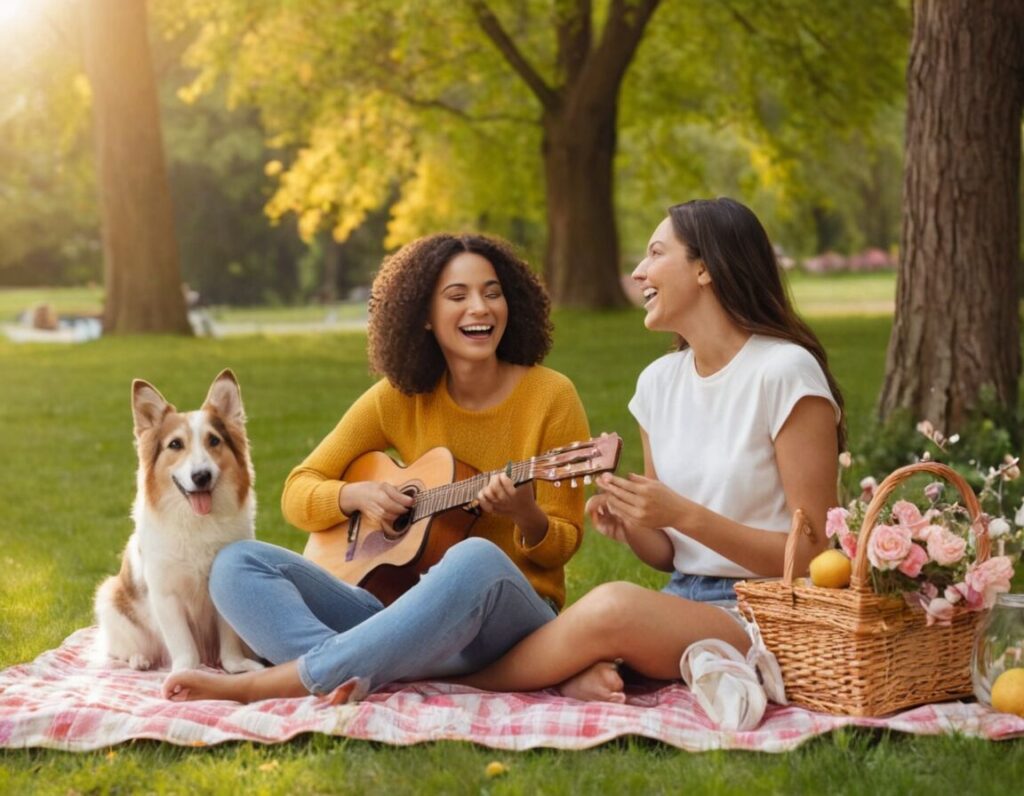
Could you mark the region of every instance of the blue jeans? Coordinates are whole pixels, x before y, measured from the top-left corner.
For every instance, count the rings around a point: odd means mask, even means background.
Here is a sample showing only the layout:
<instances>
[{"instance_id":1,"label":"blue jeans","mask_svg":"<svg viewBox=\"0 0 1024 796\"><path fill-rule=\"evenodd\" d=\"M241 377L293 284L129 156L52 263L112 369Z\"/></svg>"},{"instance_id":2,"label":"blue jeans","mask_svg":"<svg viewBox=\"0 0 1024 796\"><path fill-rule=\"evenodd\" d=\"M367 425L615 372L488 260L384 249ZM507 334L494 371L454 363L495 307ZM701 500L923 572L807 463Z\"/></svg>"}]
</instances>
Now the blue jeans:
<instances>
[{"instance_id":1,"label":"blue jeans","mask_svg":"<svg viewBox=\"0 0 1024 796\"><path fill-rule=\"evenodd\" d=\"M299 678L310 693L324 694L357 677L356 695L367 693L393 681L454 676L474 671L494 661L521 639L555 617L555 611L535 590L505 553L487 539L469 538L450 548L440 562L429 570L414 587L387 608L367 590L345 583L293 551L256 541L239 541L223 549L215 558L210 577L210 592L217 609L255 653L275 664L298 659Z\"/></svg>"},{"instance_id":2,"label":"blue jeans","mask_svg":"<svg viewBox=\"0 0 1024 796\"><path fill-rule=\"evenodd\" d=\"M687 574L674 571L669 582L662 590L663 592L694 601L727 605L735 604L736 596L733 585L743 578L735 578Z\"/></svg>"}]
</instances>

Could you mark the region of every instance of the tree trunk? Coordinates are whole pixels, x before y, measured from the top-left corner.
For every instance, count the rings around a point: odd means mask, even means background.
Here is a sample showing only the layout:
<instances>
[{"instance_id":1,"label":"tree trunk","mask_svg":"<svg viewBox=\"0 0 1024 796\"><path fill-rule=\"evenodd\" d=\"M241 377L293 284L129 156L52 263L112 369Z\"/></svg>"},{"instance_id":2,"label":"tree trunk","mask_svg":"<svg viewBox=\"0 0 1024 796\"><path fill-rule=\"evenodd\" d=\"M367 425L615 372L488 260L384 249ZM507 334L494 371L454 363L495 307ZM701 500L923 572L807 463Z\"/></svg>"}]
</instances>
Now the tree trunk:
<instances>
[{"instance_id":1,"label":"tree trunk","mask_svg":"<svg viewBox=\"0 0 1024 796\"><path fill-rule=\"evenodd\" d=\"M324 256L323 275L320 293L320 299L323 304L332 305L338 301L339 295L339 277L341 273L343 258L343 246L336 241L331 233L327 233L324 248Z\"/></svg>"},{"instance_id":2,"label":"tree trunk","mask_svg":"<svg viewBox=\"0 0 1024 796\"><path fill-rule=\"evenodd\" d=\"M183 296L171 200L164 160L156 88L149 48L145 0L91 0L83 5L86 68L92 89L97 171L103 230L105 292L104 328L107 333L157 332L191 334Z\"/></svg>"},{"instance_id":3,"label":"tree trunk","mask_svg":"<svg viewBox=\"0 0 1024 796\"><path fill-rule=\"evenodd\" d=\"M625 301L620 282L617 229L613 203L613 162L616 143L616 105L605 107L592 105L576 113L570 111L545 115L543 151L547 207L547 244L545 260L545 277L553 302L562 306L601 308L623 306Z\"/></svg>"},{"instance_id":4,"label":"tree trunk","mask_svg":"<svg viewBox=\"0 0 1024 796\"><path fill-rule=\"evenodd\" d=\"M889 346L885 380L878 404L883 418L899 408L909 409L915 419L927 419L949 434L977 401L981 387L991 384L1001 405L1016 409L1020 368L1018 298L1019 188L1022 110L1024 106L1024 2L1020 0L919 0L914 5L914 28L907 74L908 86L902 235L895 322Z\"/></svg>"}]
</instances>

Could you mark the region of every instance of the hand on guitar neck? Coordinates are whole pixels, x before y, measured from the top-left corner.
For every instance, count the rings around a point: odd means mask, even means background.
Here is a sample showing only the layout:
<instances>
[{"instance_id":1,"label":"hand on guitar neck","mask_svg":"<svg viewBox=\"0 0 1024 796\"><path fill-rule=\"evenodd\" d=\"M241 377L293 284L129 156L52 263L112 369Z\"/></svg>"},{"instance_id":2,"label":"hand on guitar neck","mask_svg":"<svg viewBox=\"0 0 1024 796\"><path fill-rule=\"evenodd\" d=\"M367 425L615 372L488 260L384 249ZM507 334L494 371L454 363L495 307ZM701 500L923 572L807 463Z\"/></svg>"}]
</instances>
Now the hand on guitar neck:
<instances>
[{"instance_id":1,"label":"hand on guitar neck","mask_svg":"<svg viewBox=\"0 0 1024 796\"><path fill-rule=\"evenodd\" d=\"M528 482L517 487L511 478L503 472L492 476L490 480L477 496L478 505L484 512L510 517L522 533L526 545L531 546L542 540L547 530L548 517L536 502L533 484Z\"/></svg>"}]
</instances>

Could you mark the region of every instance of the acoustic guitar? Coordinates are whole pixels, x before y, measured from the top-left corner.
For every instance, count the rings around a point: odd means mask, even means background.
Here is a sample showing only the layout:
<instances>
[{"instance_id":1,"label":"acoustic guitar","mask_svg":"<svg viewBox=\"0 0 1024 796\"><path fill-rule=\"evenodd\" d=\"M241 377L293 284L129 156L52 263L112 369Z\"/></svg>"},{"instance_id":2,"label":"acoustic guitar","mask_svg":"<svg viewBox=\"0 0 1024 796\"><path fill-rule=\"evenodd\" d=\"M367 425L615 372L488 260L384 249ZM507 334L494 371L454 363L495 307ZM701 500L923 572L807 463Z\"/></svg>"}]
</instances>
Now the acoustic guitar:
<instances>
[{"instance_id":1,"label":"acoustic guitar","mask_svg":"<svg viewBox=\"0 0 1024 796\"><path fill-rule=\"evenodd\" d=\"M517 486L538 479L577 488L580 479L589 484L594 474L616 469L623 441L617 434L609 434L546 452L528 460L509 463L504 469L481 473L454 458L453 454L443 446L430 450L408 466L402 466L382 452L370 452L354 460L344 473L344 481L384 481L415 499L414 507L390 526L356 511L345 523L310 535L303 555L346 582L366 588L388 605L417 582L421 574L438 561L449 547L465 538L479 513L475 498L493 475L504 471Z\"/></svg>"}]
</instances>

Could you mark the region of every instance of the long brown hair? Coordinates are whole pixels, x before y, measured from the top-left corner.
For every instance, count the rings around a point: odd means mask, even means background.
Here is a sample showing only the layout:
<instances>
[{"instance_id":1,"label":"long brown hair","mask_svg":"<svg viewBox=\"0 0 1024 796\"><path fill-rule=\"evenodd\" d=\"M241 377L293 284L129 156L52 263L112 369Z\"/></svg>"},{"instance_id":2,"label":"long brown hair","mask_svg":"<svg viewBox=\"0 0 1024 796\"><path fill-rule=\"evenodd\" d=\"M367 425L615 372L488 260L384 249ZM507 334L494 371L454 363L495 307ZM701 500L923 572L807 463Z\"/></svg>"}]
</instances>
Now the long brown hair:
<instances>
[{"instance_id":1,"label":"long brown hair","mask_svg":"<svg viewBox=\"0 0 1024 796\"><path fill-rule=\"evenodd\" d=\"M845 449L846 435L844 401L838 385L830 371L824 347L810 328L794 311L783 282L775 252L761 223L751 210L737 201L725 197L708 200L694 200L670 207L668 211L675 235L685 247L689 260L701 260L708 269L715 294L729 317L741 328L751 333L787 340L803 347L815 357L826 378L833 397L842 414L837 431L840 452ZM689 347L688 341L679 337L679 350Z\"/></svg>"}]
</instances>

